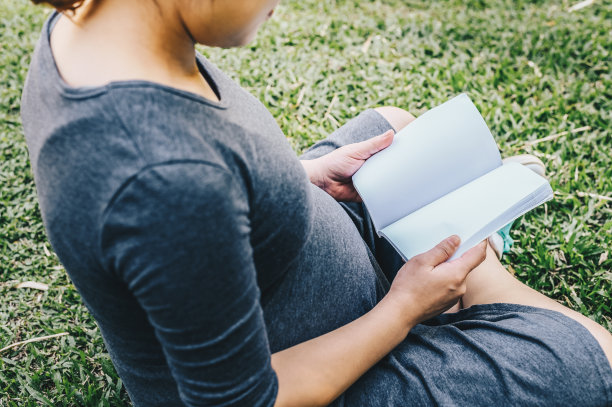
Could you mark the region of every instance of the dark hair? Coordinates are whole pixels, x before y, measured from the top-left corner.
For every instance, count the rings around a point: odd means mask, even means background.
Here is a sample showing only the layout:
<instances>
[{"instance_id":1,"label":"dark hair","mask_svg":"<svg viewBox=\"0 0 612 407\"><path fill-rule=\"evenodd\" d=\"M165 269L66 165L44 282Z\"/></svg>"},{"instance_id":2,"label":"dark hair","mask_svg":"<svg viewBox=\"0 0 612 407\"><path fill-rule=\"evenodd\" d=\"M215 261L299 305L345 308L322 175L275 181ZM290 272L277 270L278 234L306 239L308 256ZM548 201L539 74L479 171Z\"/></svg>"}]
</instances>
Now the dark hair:
<instances>
[{"instance_id":1,"label":"dark hair","mask_svg":"<svg viewBox=\"0 0 612 407\"><path fill-rule=\"evenodd\" d=\"M77 9L77 8L81 6L84 0L30 0L35 4L40 4L45 3L50 5L59 11L73 11Z\"/></svg>"}]
</instances>

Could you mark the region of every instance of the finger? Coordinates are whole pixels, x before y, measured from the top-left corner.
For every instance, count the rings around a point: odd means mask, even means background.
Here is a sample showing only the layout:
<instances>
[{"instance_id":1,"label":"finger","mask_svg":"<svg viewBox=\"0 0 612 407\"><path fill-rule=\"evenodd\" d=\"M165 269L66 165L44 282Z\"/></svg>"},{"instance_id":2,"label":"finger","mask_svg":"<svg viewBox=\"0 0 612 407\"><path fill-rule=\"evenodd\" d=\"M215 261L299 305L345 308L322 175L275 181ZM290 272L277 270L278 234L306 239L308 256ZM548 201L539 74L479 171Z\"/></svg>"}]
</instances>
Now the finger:
<instances>
[{"instance_id":1,"label":"finger","mask_svg":"<svg viewBox=\"0 0 612 407\"><path fill-rule=\"evenodd\" d=\"M486 250L487 244L485 240L476 246L465 252L462 256L455 260L449 263L451 264L460 266L459 268L464 272L465 276L484 261L486 257Z\"/></svg>"},{"instance_id":2,"label":"finger","mask_svg":"<svg viewBox=\"0 0 612 407\"><path fill-rule=\"evenodd\" d=\"M358 158L363 160L367 159L373 155L389 146L393 142L394 130L388 130L388 131L380 135L354 145L354 153L358 155Z\"/></svg>"},{"instance_id":3,"label":"finger","mask_svg":"<svg viewBox=\"0 0 612 407\"><path fill-rule=\"evenodd\" d=\"M338 201L343 202L356 202L360 203L363 202L357 191L354 187L349 187L347 186L343 193L339 194L338 196L334 196Z\"/></svg>"},{"instance_id":4,"label":"finger","mask_svg":"<svg viewBox=\"0 0 612 407\"><path fill-rule=\"evenodd\" d=\"M453 255L460 243L460 238L456 235L452 235L441 242L430 250L420 255L419 256L421 261L426 264L434 267L446 261Z\"/></svg>"}]
</instances>

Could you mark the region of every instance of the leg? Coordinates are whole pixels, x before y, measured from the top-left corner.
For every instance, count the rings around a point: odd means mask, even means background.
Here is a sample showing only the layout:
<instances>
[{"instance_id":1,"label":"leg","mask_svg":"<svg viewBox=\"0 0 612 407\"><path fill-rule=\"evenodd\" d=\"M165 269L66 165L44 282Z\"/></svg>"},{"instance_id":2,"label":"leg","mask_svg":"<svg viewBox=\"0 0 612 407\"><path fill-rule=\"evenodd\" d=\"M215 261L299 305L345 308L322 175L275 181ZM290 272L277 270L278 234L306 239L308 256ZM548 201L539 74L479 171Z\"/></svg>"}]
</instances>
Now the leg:
<instances>
[{"instance_id":1,"label":"leg","mask_svg":"<svg viewBox=\"0 0 612 407\"><path fill-rule=\"evenodd\" d=\"M408 400L415 405L459 405L482 406L511 405L566 405L595 406L612 405L612 372L609 356L604 353L611 336L595 323L526 287L509 275L489 247L486 261L470 274L467 293L463 301L467 308L456 313L440 315L413 328L406 339L378 364L371 369L344 394L338 406L369 405L404 406Z\"/></svg>"},{"instance_id":2,"label":"leg","mask_svg":"<svg viewBox=\"0 0 612 407\"><path fill-rule=\"evenodd\" d=\"M318 142L306 151L300 158L308 160L317 158L347 144L360 142L381 134L390 129L399 131L416 118L405 110L396 107L388 106L371 109L366 110L351 120L335 131L325 139Z\"/></svg>"},{"instance_id":3,"label":"leg","mask_svg":"<svg viewBox=\"0 0 612 407\"><path fill-rule=\"evenodd\" d=\"M556 312L515 304L474 305L455 314L444 314L416 326L402 343L378 364L371 369L347 391L338 406L375 406L438 405L477 406L612 406L612 369L596 341L579 323Z\"/></svg>"},{"instance_id":4,"label":"leg","mask_svg":"<svg viewBox=\"0 0 612 407\"><path fill-rule=\"evenodd\" d=\"M406 111L400 108L392 106L386 106L373 109L380 114L386 119L396 132L399 131L415 119L413 115Z\"/></svg>"},{"instance_id":5,"label":"leg","mask_svg":"<svg viewBox=\"0 0 612 407\"><path fill-rule=\"evenodd\" d=\"M478 304L505 303L511 303L525 305L557 311L578 322L586 328L598 341L610 363L612 364L612 335L595 322L581 314L566 307L525 285L512 276L502 265L492 249L488 247L486 260L469 274L467 281L467 291L461 302L465 308Z\"/></svg>"},{"instance_id":6,"label":"leg","mask_svg":"<svg viewBox=\"0 0 612 407\"><path fill-rule=\"evenodd\" d=\"M345 124L323 140L318 142L304 153L300 158L308 160L318 158L344 145L363 141L383 133L390 129L399 130L415 119L413 115L402 109L396 107L386 106L366 110ZM394 276L404 262L391 245L384 239L377 236L369 215L361 203L343 203L341 205L350 217L385 275L388 281L393 280Z\"/></svg>"},{"instance_id":7,"label":"leg","mask_svg":"<svg viewBox=\"0 0 612 407\"><path fill-rule=\"evenodd\" d=\"M361 235L343 208L330 196L315 186L311 184L312 219L310 234L299 255L288 265L286 270L274 285L262 292L261 301L268 334L268 339L271 351L275 352L290 347L326 333L345 325L371 310L389 289L388 284Z\"/></svg>"}]
</instances>

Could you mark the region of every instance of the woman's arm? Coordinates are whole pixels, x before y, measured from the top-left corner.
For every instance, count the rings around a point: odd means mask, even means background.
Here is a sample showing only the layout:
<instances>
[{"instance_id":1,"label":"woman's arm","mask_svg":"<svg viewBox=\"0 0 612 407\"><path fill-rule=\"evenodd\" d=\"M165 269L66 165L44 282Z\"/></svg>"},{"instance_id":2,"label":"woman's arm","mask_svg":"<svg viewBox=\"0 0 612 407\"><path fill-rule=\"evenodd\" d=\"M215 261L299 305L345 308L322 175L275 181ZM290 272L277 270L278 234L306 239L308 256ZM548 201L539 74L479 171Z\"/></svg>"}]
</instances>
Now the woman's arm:
<instances>
[{"instance_id":1,"label":"woman's arm","mask_svg":"<svg viewBox=\"0 0 612 407\"><path fill-rule=\"evenodd\" d=\"M472 249L455 261L444 263L454 252L459 244L459 238L455 236L447 239L431 250L410 260L398 273L387 296L372 310L357 320L329 333L272 355L272 366L278 376L279 388L275 406L323 406L329 404L403 340L411 329L418 323L439 314L453 305L465 291L465 279L470 271L484 260L486 245L482 244Z\"/></svg>"},{"instance_id":2,"label":"woman's arm","mask_svg":"<svg viewBox=\"0 0 612 407\"><path fill-rule=\"evenodd\" d=\"M327 405L403 339L412 326L449 308L462 293L464 276L480 260L474 250L455 261L442 264L454 251L458 243L454 240L447 240L432 250L411 260L399 271L387 296L368 314L337 330L270 356L252 256L248 201L232 174L207 163L175 162L150 167L130 179L106 211L100 237L101 259L106 269L122 280L123 287L131 293L148 320L185 405L268 406L276 399L276 405ZM147 368L146 360L160 356L155 349L137 350L125 348L126 355L133 351L133 361L125 364L130 370L141 371ZM136 339L125 342L134 346Z\"/></svg>"},{"instance_id":3,"label":"woman's arm","mask_svg":"<svg viewBox=\"0 0 612 407\"><path fill-rule=\"evenodd\" d=\"M107 271L118 277L118 290L127 290L138 305L131 301L109 302L107 309L125 313L125 318L107 325L113 337L122 339L115 344L115 355L121 355L119 370L130 392L153 394L145 400L170 398L168 405L203 406L270 406L274 401L277 390L277 379L271 364L265 322L260 303L251 243L248 200L240 182L230 172L208 163L190 160L151 165L129 179L106 210L100 238L101 259ZM168 375L172 375L181 403L155 386L157 380L167 386ZM140 332L117 330L124 324L131 324L133 319Z\"/></svg>"},{"instance_id":4,"label":"woman's arm","mask_svg":"<svg viewBox=\"0 0 612 407\"><path fill-rule=\"evenodd\" d=\"M324 406L330 403L404 339L416 321L406 321L406 316L401 314L396 306L385 298L372 310L358 319L325 335L313 339L272 355L272 367L276 371L279 383L279 389L275 406Z\"/></svg>"}]
</instances>

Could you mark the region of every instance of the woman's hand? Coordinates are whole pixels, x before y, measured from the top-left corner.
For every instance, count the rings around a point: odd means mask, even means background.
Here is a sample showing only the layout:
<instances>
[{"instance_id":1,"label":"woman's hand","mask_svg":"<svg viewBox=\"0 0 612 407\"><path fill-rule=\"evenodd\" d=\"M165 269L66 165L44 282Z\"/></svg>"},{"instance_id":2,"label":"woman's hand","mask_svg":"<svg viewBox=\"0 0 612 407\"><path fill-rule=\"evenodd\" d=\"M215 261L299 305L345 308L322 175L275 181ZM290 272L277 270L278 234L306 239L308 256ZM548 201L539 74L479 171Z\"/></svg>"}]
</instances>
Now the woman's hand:
<instances>
[{"instance_id":1,"label":"woman's hand","mask_svg":"<svg viewBox=\"0 0 612 407\"><path fill-rule=\"evenodd\" d=\"M414 257L399 270L385 299L396 303L399 308L406 311L404 315L410 315L410 320L405 322L410 326L438 315L452 307L466 292L466 278L470 271L479 265L486 258L486 242L482 242L465 253L459 258L450 262L446 262L453 254L459 245L461 239L455 235L446 239L429 251Z\"/></svg>"},{"instance_id":2,"label":"woman's hand","mask_svg":"<svg viewBox=\"0 0 612 407\"><path fill-rule=\"evenodd\" d=\"M272 366L277 373L279 388L275 406L327 406L350 386L364 373L400 343L417 323L435 316L452 306L465 291L465 279L469 272L484 260L486 244L480 244L453 261L444 263L455 251L459 244L459 238L454 236L444 241L431 250L413 258L399 271L388 294L369 312L348 324L326 334L276 353L272 355Z\"/></svg>"},{"instance_id":3,"label":"woman's hand","mask_svg":"<svg viewBox=\"0 0 612 407\"><path fill-rule=\"evenodd\" d=\"M362 142L350 144L337 149L330 153L313 160L305 160L301 161L311 182L326 192L338 201L353 201L360 202L361 200L352 183L352 177L368 158L387 147L392 143L394 133L392 129L385 133Z\"/></svg>"}]
</instances>

